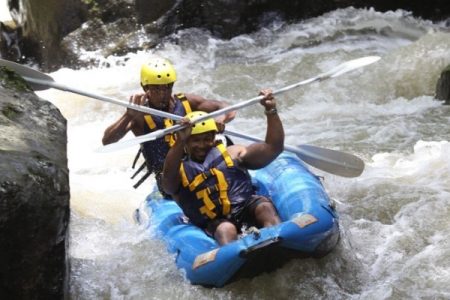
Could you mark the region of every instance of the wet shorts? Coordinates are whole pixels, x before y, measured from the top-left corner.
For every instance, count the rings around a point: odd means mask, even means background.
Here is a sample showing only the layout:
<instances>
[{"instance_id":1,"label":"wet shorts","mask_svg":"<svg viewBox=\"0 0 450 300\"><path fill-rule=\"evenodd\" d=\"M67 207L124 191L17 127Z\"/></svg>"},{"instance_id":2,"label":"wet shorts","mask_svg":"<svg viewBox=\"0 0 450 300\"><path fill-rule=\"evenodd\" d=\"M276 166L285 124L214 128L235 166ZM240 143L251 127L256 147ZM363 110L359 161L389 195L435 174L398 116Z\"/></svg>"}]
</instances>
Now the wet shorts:
<instances>
[{"instance_id":1,"label":"wet shorts","mask_svg":"<svg viewBox=\"0 0 450 300\"><path fill-rule=\"evenodd\" d=\"M259 195L252 195L249 201L244 201L238 205L233 207L230 215L226 218L220 218L212 220L207 224L206 231L208 234L213 235L219 225L223 222L230 222L234 224L237 228L239 233L244 224L248 226L256 226L256 222L254 213L257 206L262 203L267 202L272 203L269 199L263 196Z\"/></svg>"}]
</instances>

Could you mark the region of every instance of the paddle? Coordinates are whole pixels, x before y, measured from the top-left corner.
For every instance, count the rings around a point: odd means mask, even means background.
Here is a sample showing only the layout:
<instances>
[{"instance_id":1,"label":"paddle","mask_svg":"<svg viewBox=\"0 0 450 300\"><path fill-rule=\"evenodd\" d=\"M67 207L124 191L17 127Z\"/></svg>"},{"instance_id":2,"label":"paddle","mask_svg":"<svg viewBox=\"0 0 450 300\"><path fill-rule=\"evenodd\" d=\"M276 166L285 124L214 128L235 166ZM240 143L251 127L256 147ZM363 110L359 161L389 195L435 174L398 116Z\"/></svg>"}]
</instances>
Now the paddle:
<instances>
[{"instance_id":1,"label":"paddle","mask_svg":"<svg viewBox=\"0 0 450 300\"><path fill-rule=\"evenodd\" d=\"M277 95L295 88L299 86L336 77L353 70L374 63L381 58L377 56L367 56L340 64L331 70L309 79L302 81L296 83L277 90L273 91L272 95ZM117 150L136 145L149 141L154 140L166 135L185 128L185 126L179 124L168 128L162 129L131 139L122 141L112 144L106 145L105 148L109 148L111 150ZM257 96L246 101L238 103L191 120L194 123L200 122L206 119L216 117L220 115L252 105L263 99L263 96Z\"/></svg>"},{"instance_id":2,"label":"paddle","mask_svg":"<svg viewBox=\"0 0 450 300\"><path fill-rule=\"evenodd\" d=\"M346 177L356 177L360 175L364 168L364 162L356 156L342 152L309 145L301 145L297 147L285 145L285 149L296 154L301 159L312 166L330 173ZM43 90L50 87L79 94L111 103L121 105L129 108L175 120L180 120L182 117L172 114L147 107L134 104L83 91L65 86L54 82L53 78L48 75L28 67L6 60L0 59L0 64L8 67L14 70L28 82L33 89L39 90ZM318 80L319 77L328 78L342 74L343 71L348 72L349 68L353 69L362 62L355 63L355 60L343 64L326 73L308 80ZM242 134L226 130L227 134L254 141L262 142L264 140ZM113 147L103 147L101 151L113 150L119 145L119 149L124 148L123 143L115 143ZM301 82L284 88L278 91L290 89L301 84L305 84L306 80ZM262 98L261 96L256 98Z\"/></svg>"},{"instance_id":3,"label":"paddle","mask_svg":"<svg viewBox=\"0 0 450 300\"><path fill-rule=\"evenodd\" d=\"M328 149L310 145L300 145L296 146L284 145L284 150L294 153L303 161L312 166L323 171L336 175L344 177L358 177L363 172L365 165L363 161L355 155L335 150ZM224 132L229 135L257 142L264 142L264 140L259 138L227 130Z\"/></svg>"},{"instance_id":4,"label":"paddle","mask_svg":"<svg viewBox=\"0 0 450 300\"><path fill-rule=\"evenodd\" d=\"M143 112L158 115L167 118L173 119L173 115L168 113L147 107L127 102L81 90L67 86L62 84L56 83L52 77L46 74L26 66L2 59L0 59L0 65L8 67L24 78L29 84L32 89L36 91L44 90L49 88L53 88L64 91L70 92L81 95L122 106ZM177 116L176 117L180 117L177 120L181 119L181 117Z\"/></svg>"}]
</instances>

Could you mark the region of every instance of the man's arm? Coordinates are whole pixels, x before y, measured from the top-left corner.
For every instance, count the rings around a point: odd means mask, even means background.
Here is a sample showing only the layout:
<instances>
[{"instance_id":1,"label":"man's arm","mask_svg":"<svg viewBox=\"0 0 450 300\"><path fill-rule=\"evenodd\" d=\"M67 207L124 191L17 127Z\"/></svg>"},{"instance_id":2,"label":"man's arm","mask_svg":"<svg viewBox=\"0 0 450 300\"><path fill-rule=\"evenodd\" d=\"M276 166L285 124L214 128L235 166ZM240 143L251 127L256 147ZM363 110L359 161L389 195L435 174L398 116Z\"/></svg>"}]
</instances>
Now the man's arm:
<instances>
[{"instance_id":1,"label":"man's arm","mask_svg":"<svg viewBox=\"0 0 450 300\"><path fill-rule=\"evenodd\" d=\"M263 143L254 143L246 147L240 146L230 146L229 149L230 155L238 158L243 166L250 169L256 169L264 167L274 160L283 150L284 144L284 131L282 123L276 111L276 102L272 95L272 91L267 89L261 91L260 95L266 96L261 100L261 104L265 107L265 112L267 120L267 126L265 142Z\"/></svg>"},{"instance_id":2,"label":"man's arm","mask_svg":"<svg viewBox=\"0 0 450 300\"><path fill-rule=\"evenodd\" d=\"M143 113L132 109L128 108L122 117L120 118L106 129L103 136L102 141L103 145L111 144L123 138L131 129L136 137L137 136L144 134L142 126L138 126L141 125L138 120L143 118ZM134 103L142 106L142 102L145 101L145 94L137 94L130 97L130 103Z\"/></svg>"},{"instance_id":3,"label":"man's arm","mask_svg":"<svg viewBox=\"0 0 450 300\"><path fill-rule=\"evenodd\" d=\"M175 144L170 148L167 154L164 162L162 182L162 186L165 192L170 195L175 196L178 192L181 182L179 170L180 170L181 163L184 153L184 149L187 139L190 135L192 128L193 127L189 126L184 129L177 132L177 136ZM181 123L185 125L189 125L188 121L182 121Z\"/></svg>"},{"instance_id":4,"label":"man's arm","mask_svg":"<svg viewBox=\"0 0 450 300\"><path fill-rule=\"evenodd\" d=\"M186 98L187 98L191 106L193 111L199 111L212 112L229 106L229 104L223 101L214 100L210 99L206 99L200 96L192 94L186 94ZM232 121L235 117L237 111L231 111L221 116L215 117L216 123L222 128L218 128L220 132L224 130L224 124Z\"/></svg>"},{"instance_id":5,"label":"man's arm","mask_svg":"<svg viewBox=\"0 0 450 300\"><path fill-rule=\"evenodd\" d=\"M132 119L125 113L121 118L107 128L104 133L102 140L103 145L111 144L112 143L116 142L122 138L131 128L132 123Z\"/></svg>"}]
</instances>

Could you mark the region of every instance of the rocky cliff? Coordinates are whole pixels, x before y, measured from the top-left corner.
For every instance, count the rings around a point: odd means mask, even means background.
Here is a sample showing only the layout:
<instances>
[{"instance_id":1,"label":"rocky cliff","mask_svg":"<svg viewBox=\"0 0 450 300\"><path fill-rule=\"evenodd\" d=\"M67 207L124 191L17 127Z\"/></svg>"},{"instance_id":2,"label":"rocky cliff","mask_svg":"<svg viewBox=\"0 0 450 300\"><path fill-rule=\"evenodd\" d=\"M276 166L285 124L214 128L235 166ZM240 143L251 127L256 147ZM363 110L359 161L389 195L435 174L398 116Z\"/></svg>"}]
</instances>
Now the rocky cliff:
<instances>
[{"instance_id":1,"label":"rocky cliff","mask_svg":"<svg viewBox=\"0 0 450 300\"><path fill-rule=\"evenodd\" d=\"M379 11L402 9L412 12L415 16L436 21L450 19L450 1L446 0L370 0L366 1L350 0L296 0L284 1L262 0L243 1L239 0L168 0L162 1L146 0L8 0L9 7L17 28L8 30L8 36L16 36L20 41L9 43L13 46L19 45L21 56L14 58L19 62L25 58L34 57L41 63L43 70L53 70L62 66L76 66L82 63L77 59L81 50L100 50L105 56L113 54L119 55L155 46L164 37L180 29L194 27L202 28L211 31L216 37L229 38L237 35L254 31L277 18L281 18L289 22L317 16L332 10L352 6L358 8L367 8L372 7ZM15 30L20 33L14 35Z\"/></svg>"},{"instance_id":2,"label":"rocky cliff","mask_svg":"<svg viewBox=\"0 0 450 300\"><path fill-rule=\"evenodd\" d=\"M69 180L66 153L66 121L57 108L50 103L37 97L21 78L11 71L0 66L0 267L0 299L63 299L67 284L66 280L69 267L66 256L68 238L69 206Z\"/></svg>"}]
</instances>

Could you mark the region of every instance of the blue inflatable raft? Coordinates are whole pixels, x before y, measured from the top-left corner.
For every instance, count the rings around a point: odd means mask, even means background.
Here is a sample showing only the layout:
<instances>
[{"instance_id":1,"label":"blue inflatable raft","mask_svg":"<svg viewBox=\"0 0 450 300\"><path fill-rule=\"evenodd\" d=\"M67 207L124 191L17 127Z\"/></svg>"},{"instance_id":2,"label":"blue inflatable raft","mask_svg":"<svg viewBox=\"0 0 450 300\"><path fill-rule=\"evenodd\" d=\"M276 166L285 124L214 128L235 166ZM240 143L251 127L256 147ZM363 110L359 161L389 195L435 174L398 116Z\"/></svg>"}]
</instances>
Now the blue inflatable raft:
<instances>
[{"instance_id":1,"label":"blue inflatable raft","mask_svg":"<svg viewBox=\"0 0 450 300\"><path fill-rule=\"evenodd\" d=\"M323 257L335 247L339 239L338 217L329 198L324 190L319 178L310 172L302 161L292 154L284 152L274 162L262 169L251 172L254 183L259 193L271 197L282 220L282 224L245 233L236 241L220 247L215 240L207 235L200 229L190 223L175 202L162 199L159 193L153 193L147 197L144 207L138 211L138 217L144 214L149 216L148 227L166 242L169 252L176 254L176 265L185 271L186 277L192 284L219 287L242 278L255 276L259 273L271 271L281 266L290 259L308 257Z\"/></svg>"}]
</instances>

